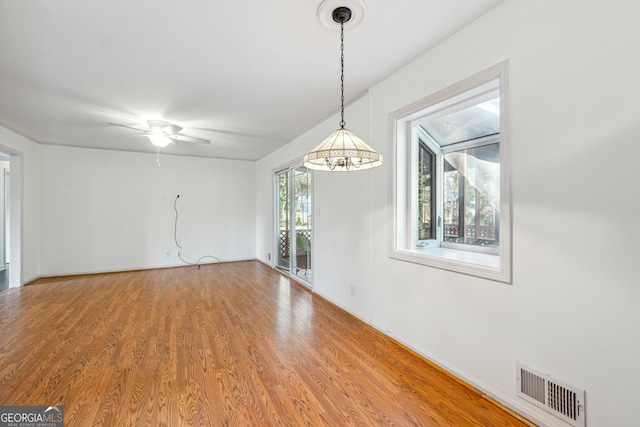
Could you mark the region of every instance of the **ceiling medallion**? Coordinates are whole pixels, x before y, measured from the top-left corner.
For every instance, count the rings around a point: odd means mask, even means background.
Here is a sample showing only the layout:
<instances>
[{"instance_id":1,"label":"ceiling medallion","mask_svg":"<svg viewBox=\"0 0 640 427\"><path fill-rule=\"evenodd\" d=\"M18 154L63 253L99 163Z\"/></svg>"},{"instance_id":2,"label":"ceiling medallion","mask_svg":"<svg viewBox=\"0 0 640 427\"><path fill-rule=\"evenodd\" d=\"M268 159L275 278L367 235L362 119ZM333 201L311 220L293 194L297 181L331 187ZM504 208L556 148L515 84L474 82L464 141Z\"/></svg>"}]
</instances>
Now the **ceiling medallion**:
<instances>
[{"instance_id":1,"label":"ceiling medallion","mask_svg":"<svg viewBox=\"0 0 640 427\"><path fill-rule=\"evenodd\" d=\"M317 17L321 24L330 29L335 30L340 30L340 22L335 20L333 14L336 9L343 8L349 9L352 12L350 18L344 22L344 29L347 30L351 29L359 25L362 21L367 11L367 6L364 0L324 0L319 6L317 10Z\"/></svg>"}]
</instances>

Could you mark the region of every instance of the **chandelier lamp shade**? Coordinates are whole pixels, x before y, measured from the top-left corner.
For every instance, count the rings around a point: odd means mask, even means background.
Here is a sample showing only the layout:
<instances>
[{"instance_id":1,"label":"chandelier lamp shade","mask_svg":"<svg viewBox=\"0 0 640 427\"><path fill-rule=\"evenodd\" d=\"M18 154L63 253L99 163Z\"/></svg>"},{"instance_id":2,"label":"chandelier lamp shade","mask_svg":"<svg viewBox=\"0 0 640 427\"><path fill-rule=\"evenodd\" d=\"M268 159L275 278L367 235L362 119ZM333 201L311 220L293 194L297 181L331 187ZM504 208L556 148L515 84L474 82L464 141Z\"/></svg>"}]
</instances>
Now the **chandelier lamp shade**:
<instances>
[{"instance_id":1,"label":"chandelier lamp shade","mask_svg":"<svg viewBox=\"0 0 640 427\"><path fill-rule=\"evenodd\" d=\"M374 150L359 138L347 129L341 127L334 132L324 141L312 151L304 156L304 163L306 167L317 170L334 171L351 171L376 167L382 165L382 156Z\"/></svg>"},{"instance_id":2,"label":"chandelier lamp shade","mask_svg":"<svg viewBox=\"0 0 640 427\"><path fill-rule=\"evenodd\" d=\"M351 132L345 128L344 111L344 24L352 18L352 11L346 7L337 7L332 14L333 22L340 24L341 36L341 116L340 127L319 145L304 156L304 165L308 168L316 170L333 171L353 171L373 168L382 165L383 157L372 148Z\"/></svg>"}]
</instances>

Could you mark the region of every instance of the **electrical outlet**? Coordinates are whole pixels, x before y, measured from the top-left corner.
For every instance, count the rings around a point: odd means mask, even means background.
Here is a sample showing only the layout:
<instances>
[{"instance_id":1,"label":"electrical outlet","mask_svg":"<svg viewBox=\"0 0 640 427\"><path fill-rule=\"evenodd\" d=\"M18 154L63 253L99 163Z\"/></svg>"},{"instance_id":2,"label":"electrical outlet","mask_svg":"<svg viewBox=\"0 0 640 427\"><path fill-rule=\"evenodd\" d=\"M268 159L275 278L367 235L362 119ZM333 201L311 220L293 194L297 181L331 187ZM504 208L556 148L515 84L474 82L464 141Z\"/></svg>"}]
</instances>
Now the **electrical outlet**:
<instances>
[{"instance_id":1,"label":"electrical outlet","mask_svg":"<svg viewBox=\"0 0 640 427\"><path fill-rule=\"evenodd\" d=\"M166 257L170 257L171 255L171 251L169 250L165 250L164 255Z\"/></svg>"},{"instance_id":2,"label":"electrical outlet","mask_svg":"<svg viewBox=\"0 0 640 427\"><path fill-rule=\"evenodd\" d=\"M356 286L352 284L350 290L351 295L355 296L356 294Z\"/></svg>"},{"instance_id":3,"label":"electrical outlet","mask_svg":"<svg viewBox=\"0 0 640 427\"><path fill-rule=\"evenodd\" d=\"M268 260L271 260L271 253L268 253Z\"/></svg>"}]
</instances>

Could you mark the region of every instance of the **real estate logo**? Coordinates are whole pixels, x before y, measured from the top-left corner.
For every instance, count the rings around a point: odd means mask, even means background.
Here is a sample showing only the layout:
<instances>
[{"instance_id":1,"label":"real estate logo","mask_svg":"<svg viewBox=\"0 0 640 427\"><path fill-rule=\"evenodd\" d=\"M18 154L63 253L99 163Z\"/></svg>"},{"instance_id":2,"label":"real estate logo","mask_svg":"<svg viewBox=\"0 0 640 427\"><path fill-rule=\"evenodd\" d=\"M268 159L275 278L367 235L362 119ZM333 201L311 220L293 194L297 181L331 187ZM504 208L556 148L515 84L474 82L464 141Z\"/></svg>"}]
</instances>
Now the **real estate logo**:
<instances>
[{"instance_id":1,"label":"real estate logo","mask_svg":"<svg viewBox=\"0 0 640 427\"><path fill-rule=\"evenodd\" d=\"M0 406L0 427L64 427L64 410L63 406Z\"/></svg>"}]
</instances>

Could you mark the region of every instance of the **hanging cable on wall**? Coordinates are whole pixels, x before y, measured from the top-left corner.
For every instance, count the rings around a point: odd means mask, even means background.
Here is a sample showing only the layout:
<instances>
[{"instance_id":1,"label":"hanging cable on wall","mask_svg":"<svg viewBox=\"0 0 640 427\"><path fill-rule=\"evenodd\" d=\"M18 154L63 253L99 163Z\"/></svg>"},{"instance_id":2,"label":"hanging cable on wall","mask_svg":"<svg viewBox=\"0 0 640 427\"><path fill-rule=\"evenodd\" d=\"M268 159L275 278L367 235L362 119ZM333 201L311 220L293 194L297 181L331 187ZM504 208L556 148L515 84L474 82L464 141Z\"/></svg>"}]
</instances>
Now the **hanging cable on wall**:
<instances>
[{"instance_id":1,"label":"hanging cable on wall","mask_svg":"<svg viewBox=\"0 0 640 427\"><path fill-rule=\"evenodd\" d=\"M220 263L223 263L219 258L213 255L205 255L201 257L194 263L184 259L182 255L183 248L178 241L177 234L178 219L179 215L177 207L177 202L180 196L177 195L174 201L175 218L174 227L174 237L175 243L178 248L178 256L181 261L189 265L197 265L200 269L201 261L207 258L212 258L216 260Z\"/></svg>"}]
</instances>

